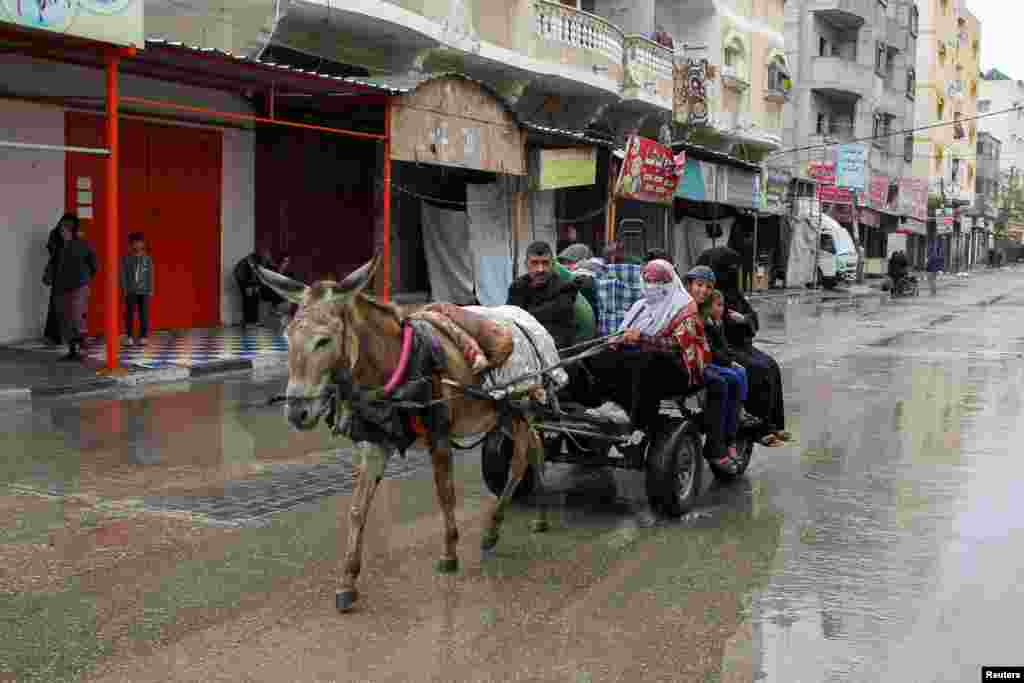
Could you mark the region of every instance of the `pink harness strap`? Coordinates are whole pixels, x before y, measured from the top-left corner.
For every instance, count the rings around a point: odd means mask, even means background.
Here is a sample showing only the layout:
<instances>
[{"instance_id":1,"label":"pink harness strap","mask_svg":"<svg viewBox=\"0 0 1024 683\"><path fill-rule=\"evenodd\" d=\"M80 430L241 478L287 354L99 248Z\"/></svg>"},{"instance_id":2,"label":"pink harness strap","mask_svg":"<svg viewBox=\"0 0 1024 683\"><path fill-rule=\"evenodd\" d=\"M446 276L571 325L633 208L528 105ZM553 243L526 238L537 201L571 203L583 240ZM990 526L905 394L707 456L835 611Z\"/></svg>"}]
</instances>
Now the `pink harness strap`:
<instances>
[{"instance_id":1,"label":"pink harness strap","mask_svg":"<svg viewBox=\"0 0 1024 683\"><path fill-rule=\"evenodd\" d=\"M412 324L407 323L403 325L402 338L402 344L399 361L388 382L383 389L384 395L390 395L404 380L408 365L411 353L413 336Z\"/></svg>"}]
</instances>

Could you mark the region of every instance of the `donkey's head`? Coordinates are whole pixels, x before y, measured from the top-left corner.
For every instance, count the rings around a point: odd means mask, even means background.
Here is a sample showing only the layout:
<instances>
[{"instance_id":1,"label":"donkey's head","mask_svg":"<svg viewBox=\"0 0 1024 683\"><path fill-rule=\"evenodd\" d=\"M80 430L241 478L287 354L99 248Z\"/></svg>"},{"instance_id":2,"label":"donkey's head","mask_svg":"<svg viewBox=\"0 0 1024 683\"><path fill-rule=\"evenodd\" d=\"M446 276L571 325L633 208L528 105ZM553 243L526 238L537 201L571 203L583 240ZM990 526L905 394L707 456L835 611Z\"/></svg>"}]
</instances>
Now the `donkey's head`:
<instances>
[{"instance_id":1,"label":"donkey's head","mask_svg":"<svg viewBox=\"0 0 1024 683\"><path fill-rule=\"evenodd\" d=\"M288 421L297 429L306 430L314 428L331 407L329 391L336 373L353 373L359 358L360 346L357 326L362 322L355 301L372 280L380 264L380 257L375 257L340 282L320 281L310 286L263 268L257 268L258 278L267 286L285 299L300 306L287 328L289 377L286 393L285 413Z\"/></svg>"}]
</instances>

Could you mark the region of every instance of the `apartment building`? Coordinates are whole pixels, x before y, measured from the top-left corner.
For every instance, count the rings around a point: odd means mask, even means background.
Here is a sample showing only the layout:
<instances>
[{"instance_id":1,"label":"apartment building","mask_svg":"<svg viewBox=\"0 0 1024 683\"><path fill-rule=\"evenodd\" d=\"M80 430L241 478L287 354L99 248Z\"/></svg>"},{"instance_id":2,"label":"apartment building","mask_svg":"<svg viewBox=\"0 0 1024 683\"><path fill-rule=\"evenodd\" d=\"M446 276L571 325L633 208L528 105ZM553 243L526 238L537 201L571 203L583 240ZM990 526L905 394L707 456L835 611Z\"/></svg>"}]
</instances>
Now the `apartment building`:
<instances>
[{"instance_id":1,"label":"apartment building","mask_svg":"<svg viewBox=\"0 0 1024 683\"><path fill-rule=\"evenodd\" d=\"M1024 82L1014 79L997 69L993 69L981 76L977 106L978 115L991 114L1018 107L1018 111L988 116L977 121L979 130L989 134L1001 143L1001 151L999 169L1001 178L1004 183L1012 173L1018 175L1024 172Z\"/></svg>"},{"instance_id":2,"label":"apartment building","mask_svg":"<svg viewBox=\"0 0 1024 683\"><path fill-rule=\"evenodd\" d=\"M899 196L912 172L912 151L903 136L894 133L913 127L916 86L915 60L918 49L919 15L914 3L897 0L794 0L786 4L785 39L790 49L795 89L784 113L786 147L800 150L787 156L794 175L815 177L819 183L819 197L826 211L842 224L848 226L867 251L869 273L878 273L888 252L886 234L902 231L924 232L924 226L901 220L904 215L915 213L900 206L910 198ZM866 186L862 193L834 187L837 145L856 141L865 146Z\"/></svg>"}]
</instances>

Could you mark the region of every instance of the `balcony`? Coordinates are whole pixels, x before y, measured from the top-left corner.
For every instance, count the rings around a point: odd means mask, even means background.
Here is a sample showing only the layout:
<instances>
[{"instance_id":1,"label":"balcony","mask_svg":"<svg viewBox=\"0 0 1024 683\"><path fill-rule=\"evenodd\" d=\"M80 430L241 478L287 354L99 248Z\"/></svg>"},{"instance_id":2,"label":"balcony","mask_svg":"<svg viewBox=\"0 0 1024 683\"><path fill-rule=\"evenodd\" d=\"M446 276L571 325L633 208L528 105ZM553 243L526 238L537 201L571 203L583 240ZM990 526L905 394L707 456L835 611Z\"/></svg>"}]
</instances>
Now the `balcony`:
<instances>
[{"instance_id":1,"label":"balcony","mask_svg":"<svg viewBox=\"0 0 1024 683\"><path fill-rule=\"evenodd\" d=\"M721 67L721 78L723 87L739 92L745 92L750 86L749 78L742 69L734 65L725 65Z\"/></svg>"},{"instance_id":2,"label":"balcony","mask_svg":"<svg viewBox=\"0 0 1024 683\"><path fill-rule=\"evenodd\" d=\"M876 12L880 12L877 0L812 0L807 9L815 13L828 22L842 28L858 28L866 23L873 24Z\"/></svg>"},{"instance_id":3,"label":"balcony","mask_svg":"<svg viewBox=\"0 0 1024 683\"><path fill-rule=\"evenodd\" d=\"M671 50L641 36L633 35L625 37L625 76L622 96L627 99L653 100L661 107L671 110L673 102L673 68L674 56Z\"/></svg>"},{"instance_id":4,"label":"balcony","mask_svg":"<svg viewBox=\"0 0 1024 683\"><path fill-rule=\"evenodd\" d=\"M872 67L838 57L812 57L811 77L808 84L812 89L821 91L826 95L843 98L872 98L876 90L876 80L880 89L880 80Z\"/></svg>"},{"instance_id":5,"label":"balcony","mask_svg":"<svg viewBox=\"0 0 1024 683\"><path fill-rule=\"evenodd\" d=\"M893 17L887 17L886 22L886 43L891 46L896 48L901 52L905 54L913 54L911 42L912 38L906 25Z\"/></svg>"},{"instance_id":6,"label":"balcony","mask_svg":"<svg viewBox=\"0 0 1024 683\"><path fill-rule=\"evenodd\" d=\"M536 20L536 41L534 57L589 71L619 82L623 79L624 34L618 27L599 17L549 0L534 0L533 4Z\"/></svg>"}]
</instances>

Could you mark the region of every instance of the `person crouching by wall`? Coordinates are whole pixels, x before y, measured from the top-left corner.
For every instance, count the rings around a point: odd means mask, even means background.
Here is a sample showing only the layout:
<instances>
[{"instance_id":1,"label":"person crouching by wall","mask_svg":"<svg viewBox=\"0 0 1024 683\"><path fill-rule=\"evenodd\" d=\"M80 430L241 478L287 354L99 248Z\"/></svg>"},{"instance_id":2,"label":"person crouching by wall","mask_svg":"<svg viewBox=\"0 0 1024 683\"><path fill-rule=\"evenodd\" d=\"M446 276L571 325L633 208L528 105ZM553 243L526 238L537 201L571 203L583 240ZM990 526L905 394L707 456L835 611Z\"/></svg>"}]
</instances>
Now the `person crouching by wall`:
<instances>
[{"instance_id":1,"label":"person crouching by wall","mask_svg":"<svg viewBox=\"0 0 1024 683\"><path fill-rule=\"evenodd\" d=\"M135 338L139 344L145 344L148 338L150 302L154 289L154 269L152 259L146 252L145 237L140 231L129 235L129 254L123 257L121 271L121 285L126 304L126 346L133 346L134 318L137 310L139 319L139 335Z\"/></svg>"},{"instance_id":2,"label":"person crouching by wall","mask_svg":"<svg viewBox=\"0 0 1024 683\"><path fill-rule=\"evenodd\" d=\"M63 243L55 270L53 286L58 298L62 322L62 337L68 343L69 351L64 360L75 361L83 359L80 352L86 326L90 284L98 271L96 256L94 250L81 236L80 221L75 216L74 219L65 221L62 229Z\"/></svg>"}]
</instances>

